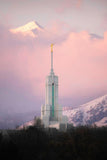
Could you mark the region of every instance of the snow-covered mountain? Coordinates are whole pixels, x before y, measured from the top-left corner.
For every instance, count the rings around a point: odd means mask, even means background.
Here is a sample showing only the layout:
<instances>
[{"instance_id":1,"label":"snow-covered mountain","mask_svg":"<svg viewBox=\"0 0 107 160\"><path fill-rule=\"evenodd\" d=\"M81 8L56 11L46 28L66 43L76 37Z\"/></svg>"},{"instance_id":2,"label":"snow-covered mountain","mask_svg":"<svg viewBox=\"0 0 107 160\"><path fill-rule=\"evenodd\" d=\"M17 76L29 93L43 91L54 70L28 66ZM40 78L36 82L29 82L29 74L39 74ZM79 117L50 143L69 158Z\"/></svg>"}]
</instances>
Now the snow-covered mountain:
<instances>
[{"instance_id":1,"label":"snow-covered mountain","mask_svg":"<svg viewBox=\"0 0 107 160\"><path fill-rule=\"evenodd\" d=\"M18 127L17 129L20 130L24 128L26 128L34 125L34 120L27 122Z\"/></svg>"},{"instance_id":2,"label":"snow-covered mountain","mask_svg":"<svg viewBox=\"0 0 107 160\"><path fill-rule=\"evenodd\" d=\"M71 123L75 126L82 125L91 125L96 124L98 126L107 126L107 95L103 96L92 101L90 101L90 102L80 106L74 109L70 108L71 109L66 108L68 109L65 108L63 112L64 115L67 115L69 123Z\"/></svg>"},{"instance_id":3,"label":"snow-covered mountain","mask_svg":"<svg viewBox=\"0 0 107 160\"><path fill-rule=\"evenodd\" d=\"M24 35L25 36L37 37L39 32L43 32L44 31L43 27L42 27L36 22L34 21L32 21L28 23L23 26L13 29L10 29L10 33L11 32L15 34L20 33Z\"/></svg>"},{"instance_id":4,"label":"snow-covered mountain","mask_svg":"<svg viewBox=\"0 0 107 160\"><path fill-rule=\"evenodd\" d=\"M69 123L73 123L75 125L83 124L81 125L90 124L95 124L99 126L106 125L107 123L107 94L106 96L99 98L98 99L83 105L79 106L80 107L73 109L75 108L68 108L63 111L64 114L68 116L69 120ZM26 36L37 37L39 33L43 33L44 31L43 27L40 26L37 22L33 21L32 21L23 26L18 27L18 28L13 29L9 30L14 34L20 33ZM95 38L101 38L94 34L90 34L92 39ZM49 44L50 42L50 41L54 42L54 38L53 37L49 38ZM5 123L7 127L9 120L6 119L6 121ZM4 121L3 123L1 119L1 125L4 126ZM12 124L13 124L13 120L9 122ZM46 42L47 41L45 37L41 37L44 38ZM56 42L58 40L58 36L56 41L56 38L55 39ZM104 100L104 97L106 97L106 100ZM63 39L61 38L59 37L59 39ZM22 121L21 121L22 123L24 122ZM50 40L51 39L53 39L53 40ZM97 102L98 100L98 104ZM43 41L44 43L44 40ZM33 120L33 117L32 118ZM26 120L27 122L27 119ZM25 120L24 121L25 123Z\"/></svg>"},{"instance_id":5,"label":"snow-covered mountain","mask_svg":"<svg viewBox=\"0 0 107 160\"><path fill-rule=\"evenodd\" d=\"M106 95L104 96L103 96L87 103L80 106L76 108L70 107L64 107L63 110L63 115L66 115L68 118L68 123L72 123L74 126L83 125L94 125L94 124L99 127L103 126L107 126L107 95ZM23 129L25 126L25 128L29 126L32 126L34 124L34 120L30 121L29 121L20 126L18 129Z\"/></svg>"}]
</instances>

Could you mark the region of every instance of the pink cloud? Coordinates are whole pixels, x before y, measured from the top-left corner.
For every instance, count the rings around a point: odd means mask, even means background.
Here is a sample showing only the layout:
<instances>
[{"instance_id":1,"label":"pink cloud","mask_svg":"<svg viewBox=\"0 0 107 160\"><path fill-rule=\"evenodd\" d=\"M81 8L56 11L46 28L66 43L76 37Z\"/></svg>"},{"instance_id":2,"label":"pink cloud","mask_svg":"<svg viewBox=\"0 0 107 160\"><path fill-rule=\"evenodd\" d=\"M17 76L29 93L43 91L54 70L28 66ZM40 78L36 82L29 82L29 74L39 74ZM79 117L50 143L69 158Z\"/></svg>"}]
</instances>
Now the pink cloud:
<instances>
[{"instance_id":1,"label":"pink cloud","mask_svg":"<svg viewBox=\"0 0 107 160\"><path fill-rule=\"evenodd\" d=\"M48 23L46 27L49 33L50 33L49 36L50 36L51 33L51 37L52 36L54 35L58 37L65 34L70 31L71 31L71 26L68 24L64 22L57 19L58 20L52 20Z\"/></svg>"},{"instance_id":2,"label":"pink cloud","mask_svg":"<svg viewBox=\"0 0 107 160\"><path fill-rule=\"evenodd\" d=\"M83 31L78 33L74 32L70 32L62 41L57 41L54 47L54 69L55 73L59 76L59 93L60 97L65 97L65 98L77 96L81 95L86 96L102 92L107 92L107 77L106 73L107 67L107 32L104 33L104 39L96 39L98 38L91 39L90 35L87 31ZM53 34L46 35L48 34L41 35L37 38L25 37L21 35L16 36L10 33L5 29L1 28L0 32L1 36L0 42L2 46L0 50L0 79L7 81L7 86L14 86L14 89L18 87L22 88L27 92L32 95L36 97L44 97L45 93L45 77L49 74L50 70L50 44L55 40ZM1 87L4 83L0 83ZM48 40L51 39L51 41Z\"/></svg>"},{"instance_id":3,"label":"pink cloud","mask_svg":"<svg viewBox=\"0 0 107 160\"><path fill-rule=\"evenodd\" d=\"M107 83L106 85L107 77L105 71L106 68L107 70L107 49L106 42L107 44L107 39L106 32L104 38L105 39L93 39L95 40L90 39L90 35L86 32L81 32L79 33L71 33L68 38L65 42L63 42L62 46L59 46L58 49L56 48L60 54L60 56L56 58L56 62L55 66L58 71L63 78L62 79L61 95L63 96L67 95L65 96L73 95L74 93L79 94L87 94L92 91L99 91L105 88L107 92ZM61 61L59 65L58 61ZM60 69L58 66L60 65Z\"/></svg>"}]
</instances>

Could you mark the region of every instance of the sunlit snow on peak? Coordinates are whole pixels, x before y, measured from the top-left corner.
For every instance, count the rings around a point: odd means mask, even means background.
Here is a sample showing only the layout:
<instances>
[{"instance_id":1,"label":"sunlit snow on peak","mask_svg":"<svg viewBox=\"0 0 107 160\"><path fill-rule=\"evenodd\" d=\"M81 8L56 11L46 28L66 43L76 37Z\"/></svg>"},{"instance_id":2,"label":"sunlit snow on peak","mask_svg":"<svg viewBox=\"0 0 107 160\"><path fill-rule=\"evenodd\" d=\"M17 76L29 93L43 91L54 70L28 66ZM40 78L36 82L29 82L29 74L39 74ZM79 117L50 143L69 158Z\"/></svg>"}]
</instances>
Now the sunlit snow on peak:
<instances>
[{"instance_id":1,"label":"sunlit snow on peak","mask_svg":"<svg viewBox=\"0 0 107 160\"><path fill-rule=\"evenodd\" d=\"M37 30L38 31L43 31L43 29L37 22L33 21L31 22L30 22L25 25L14 29L10 29L10 32L17 34L15 33L21 33L25 36L37 37L37 33L36 35L33 31Z\"/></svg>"}]
</instances>

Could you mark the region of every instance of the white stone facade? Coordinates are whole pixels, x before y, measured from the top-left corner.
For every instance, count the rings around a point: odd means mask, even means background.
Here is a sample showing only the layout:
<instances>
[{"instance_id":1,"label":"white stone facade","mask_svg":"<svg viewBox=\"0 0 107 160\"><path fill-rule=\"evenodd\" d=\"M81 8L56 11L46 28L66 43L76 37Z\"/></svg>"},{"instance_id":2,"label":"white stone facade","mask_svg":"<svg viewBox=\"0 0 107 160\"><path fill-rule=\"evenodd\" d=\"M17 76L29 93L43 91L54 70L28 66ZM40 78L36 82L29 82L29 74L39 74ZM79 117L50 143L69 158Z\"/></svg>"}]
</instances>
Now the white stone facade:
<instances>
[{"instance_id":1,"label":"white stone facade","mask_svg":"<svg viewBox=\"0 0 107 160\"><path fill-rule=\"evenodd\" d=\"M51 125L53 124L57 124L55 123L62 124L67 124L67 120L68 121L66 116L62 116L62 109L61 105L58 104L58 76L55 75L53 71L53 52L51 52L51 61L52 65L51 66L51 70L50 75L46 77L46 81L45 92L46 90L45 97L45 105L42 105L41 108L41 118L43 122L45 127L53 126Z\"/></svg>"}]
</instances>

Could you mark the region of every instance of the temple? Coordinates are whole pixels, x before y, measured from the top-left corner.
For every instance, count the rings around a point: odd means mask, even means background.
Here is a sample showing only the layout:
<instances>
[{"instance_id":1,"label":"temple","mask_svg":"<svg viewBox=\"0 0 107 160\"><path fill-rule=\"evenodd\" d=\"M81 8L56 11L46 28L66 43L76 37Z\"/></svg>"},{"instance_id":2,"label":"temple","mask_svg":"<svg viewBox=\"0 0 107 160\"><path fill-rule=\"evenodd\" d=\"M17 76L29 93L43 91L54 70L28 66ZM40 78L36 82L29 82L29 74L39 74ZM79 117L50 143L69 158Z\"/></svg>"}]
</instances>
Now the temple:
<instances>
[{"instance_id":1,"label":"temple","mask_svg":"<svg viewBox=\"0 0 107 160\"><path fill-rule=\"evenodd\" d=\"M58 104L58 75L57 77L54 73L53 66L53 44L51 44L51 69L50 73L46 78L46 86L45 101L45 105L42 105L41 108L41 118L43 123L45 127L45 128L50 127L51 127L55 128L60 129L62 125L65 129L66 128L67 122L68 121L67 117L62 115L62 106Z\"/></svg>"}]
</instances>

